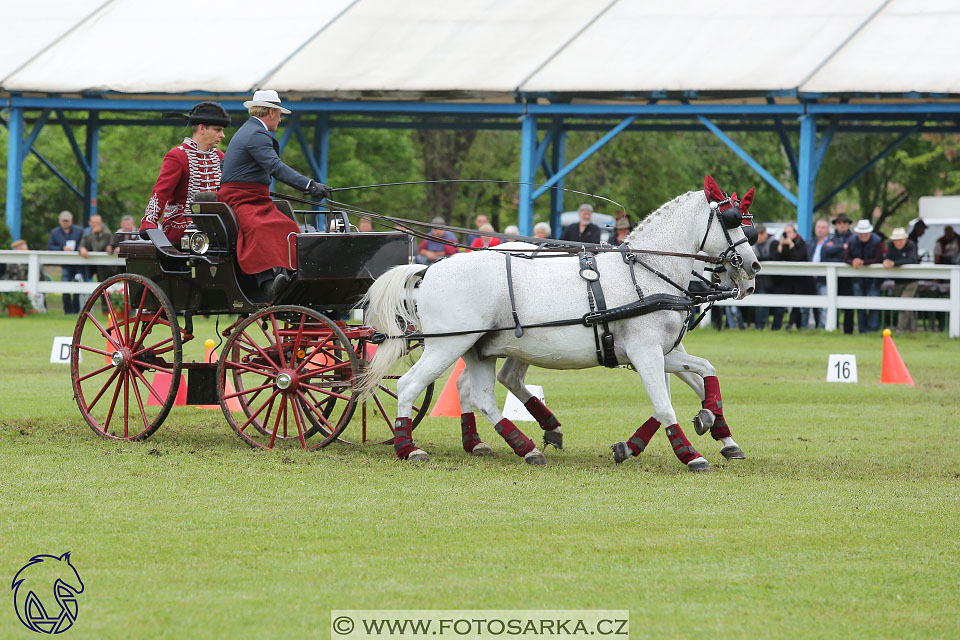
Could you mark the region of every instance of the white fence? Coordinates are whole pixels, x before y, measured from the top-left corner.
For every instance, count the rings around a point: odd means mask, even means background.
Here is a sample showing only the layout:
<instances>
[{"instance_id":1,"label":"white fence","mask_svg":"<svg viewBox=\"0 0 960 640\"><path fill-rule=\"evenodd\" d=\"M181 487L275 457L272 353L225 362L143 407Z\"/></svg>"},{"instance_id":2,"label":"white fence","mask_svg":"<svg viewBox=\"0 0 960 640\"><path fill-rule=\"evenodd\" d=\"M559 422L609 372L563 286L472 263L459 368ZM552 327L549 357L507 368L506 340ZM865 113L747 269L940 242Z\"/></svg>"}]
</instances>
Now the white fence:
<instances>
[{"instance_id":1,"label":"white fence","mask_svg":"<svg viewBox=\"0 0 960 640\"><path fill-rule=\"evenodd\" d=\"M827 295L754 294L742 301L725 301L717 304L753 307L806 307L827 309L826 330L833 331L837 326L838 309L901 310L944 312L949 313L948 332L951 338L960 337L960 266L921 264L885 269L878 265L855 269L842 263L807 263L765 262L761 274L767 276L822 276L826 279ZM87 259L73 252L0 250L0 264L28 264L27 290L31 293L70 293L91 294L98 284L94 282L76 282L42 281L41 270L44 265L110 265L123 266L123 260L101 252L91 253ZM949 282L949 297L935 298L922 298L839 296L837 282L840 277L862 277L886 279L936 280ZM0 280L0 291L12 291L19 289L20 281Z\"/></svg>"},{"instance_id":2,"label":"white fence","mask_svg":"<svg viewBox=\"0 0 960 640\"><path fill-rule=\"evenodd\" d=\"M901 310L944 312L949 313L948 332L951 338L960 337L960 266L921 264L884 269L880 264L857 269L842 263L764 262L760 275L769 276L822 276L826 278L827 295L754 294L743 300L721 302L717 305L732 305L744 307L794 307L827 308L825 328L829 331L837 330L838 309ZM852 296L838 296L838 278L859 277L885 279L935 280L949 282L949 297L935 298L919 298Z\"/></svg>"}]
</instances>

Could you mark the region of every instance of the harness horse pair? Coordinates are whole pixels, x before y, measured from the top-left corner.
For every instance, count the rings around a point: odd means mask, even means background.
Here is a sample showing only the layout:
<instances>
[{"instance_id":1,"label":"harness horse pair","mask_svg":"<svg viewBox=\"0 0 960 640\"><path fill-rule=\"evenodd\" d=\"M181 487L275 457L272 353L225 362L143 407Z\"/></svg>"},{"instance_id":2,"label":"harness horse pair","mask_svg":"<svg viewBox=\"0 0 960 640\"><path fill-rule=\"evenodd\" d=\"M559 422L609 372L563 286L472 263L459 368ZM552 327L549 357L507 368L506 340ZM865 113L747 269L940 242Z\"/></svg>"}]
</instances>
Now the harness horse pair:
<instances>
[{"instance_id":1,"label":"harness horse pair","mask_svg":"<svg viewBox=\"0 0 960 640\"><path fill-rule=\"evenodd\" d=\"M704 407L694 425L701 434L712 428L712 435L723 442L727 457L742 456L725 423L715 369L706 360L687 354L679 344L694 300L680 282L686 282L697 260L716 264L733 283L752 280L761 267L749 244L752 228L740 225L748 220L752 190L741 200L726 195L709 175L703 190L685 193L651 213L628 237L622 252L644 255L639 270L619 252L606 252L593 257L515 260L509 286L503 277L504 251L489 251L455 255L431 266L413 265L395 267L374 282L367 294L368 322L380 332L383 340L361 381L361 392L374 387L403 354L410 324L419 327L426 342L422 356L398 381L398 409L394 432L394 448L399 458L416 461L430 457L412 439L411 406L418 394L461 356L466 363L461 399L464 449L472 453L484 453L471 408L490 420L515 453L531 464L545 464L545 457L525 434L499 411L494 394L496 357L508 358L499 377L529 409L554 444L562 445L559 420L521 384L528 365L557 369L579 369L602 365L630 364L637 371L654 406L653 415L628 440L612 445L616 463L641 453L661 424L665 424L676 454L691 470L709 470L709 463L697 453L679 427L666 386L665 373L676 373L699 393ZM589 297L567 295L595 274L604 274L603 309L598 309L596 291Z\"/></svg>"}]
</instances>

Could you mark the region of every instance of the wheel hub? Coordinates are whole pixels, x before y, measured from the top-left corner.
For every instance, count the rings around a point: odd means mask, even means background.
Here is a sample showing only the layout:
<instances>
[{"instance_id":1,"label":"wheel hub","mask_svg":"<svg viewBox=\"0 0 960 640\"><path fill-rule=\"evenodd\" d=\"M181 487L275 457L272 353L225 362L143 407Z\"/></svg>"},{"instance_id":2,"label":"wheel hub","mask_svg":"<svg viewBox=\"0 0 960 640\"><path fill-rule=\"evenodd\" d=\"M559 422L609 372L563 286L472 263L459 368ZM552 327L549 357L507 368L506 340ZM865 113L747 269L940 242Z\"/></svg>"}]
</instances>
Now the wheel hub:
<instances>
[{"instance_id":1,"label":"wheel hub","mask_svg":"<svg viewBox=\"0 0 960 640\"><path fill-rule=\"evenodd\" d=\"M113 353L110 358L113 366L120 369L128 369L131 359L131 353L129 349L125 348L121 348Z\"/></svg>"},{"instance_id":2,"label":"wheel hub","mask_svg":"<svg viewBox=\"0 0 960 640\"><path fill-rule=\"evenodd\" d=\"M288 369L282 369L277 375L275 379L275 386L282 391L291 391L297 388L298 377L295 371Z\"/></svg>"}]
</instances>

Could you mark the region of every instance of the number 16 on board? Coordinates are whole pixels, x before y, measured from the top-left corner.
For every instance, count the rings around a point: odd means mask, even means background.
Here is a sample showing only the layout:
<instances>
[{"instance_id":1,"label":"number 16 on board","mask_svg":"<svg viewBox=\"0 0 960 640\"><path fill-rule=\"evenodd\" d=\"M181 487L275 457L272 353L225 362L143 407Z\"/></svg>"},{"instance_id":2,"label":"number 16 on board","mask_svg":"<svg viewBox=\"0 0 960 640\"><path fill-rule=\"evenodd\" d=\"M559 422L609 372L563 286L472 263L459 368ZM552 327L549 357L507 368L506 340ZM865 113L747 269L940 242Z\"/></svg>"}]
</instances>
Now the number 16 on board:
<instances>
[{"instance_id":1,"label":"number 16 on board","mask_svg":"<svg viewBox=\"0 0 960 640\"><path fill-rule=\"evenodd\" d=\"M856 359L855 355L849 354L830 354L826 382L858 383Z\"/></svg>"}]
</instances>

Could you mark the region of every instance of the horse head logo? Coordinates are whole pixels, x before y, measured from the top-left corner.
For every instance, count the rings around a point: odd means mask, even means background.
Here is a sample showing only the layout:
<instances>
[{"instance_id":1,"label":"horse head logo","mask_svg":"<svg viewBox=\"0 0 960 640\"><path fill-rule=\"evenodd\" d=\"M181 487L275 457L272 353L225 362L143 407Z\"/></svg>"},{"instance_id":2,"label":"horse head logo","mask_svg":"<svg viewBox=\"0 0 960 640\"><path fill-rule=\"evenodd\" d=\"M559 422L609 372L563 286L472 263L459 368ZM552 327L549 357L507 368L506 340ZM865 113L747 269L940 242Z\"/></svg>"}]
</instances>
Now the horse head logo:
<instances>
[{"instance_id":1,"label":"horse head logo","mask_svg":"<svg viewBox=\"0 0 960 640\"><path fill-rule=\"evenodd\" d=\"M12 582L16 611L21 622L28 628L36 632L48 634L56 634L68 630L76 619L78 611L77 595L83 592L84 587L79 575L70 561L70 551L60 556L40 555L32 557L28 563L18 571Z\"/></svg>"}]
</instances>

